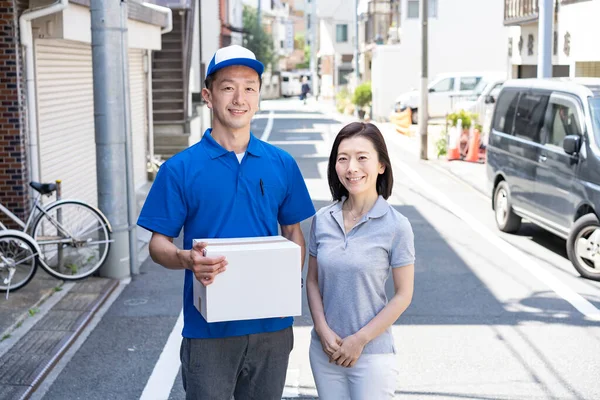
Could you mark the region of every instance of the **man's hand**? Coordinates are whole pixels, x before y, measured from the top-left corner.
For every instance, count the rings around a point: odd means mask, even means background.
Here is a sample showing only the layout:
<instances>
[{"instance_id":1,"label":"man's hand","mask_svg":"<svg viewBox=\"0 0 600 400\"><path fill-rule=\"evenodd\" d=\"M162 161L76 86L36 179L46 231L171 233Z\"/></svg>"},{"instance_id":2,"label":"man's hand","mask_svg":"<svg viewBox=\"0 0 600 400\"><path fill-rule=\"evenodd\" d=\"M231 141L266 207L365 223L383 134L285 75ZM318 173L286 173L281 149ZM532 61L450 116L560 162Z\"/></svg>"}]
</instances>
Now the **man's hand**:
<instances>
[{"instance_id":1,"label":"man's hand","mask_svg":"<svg viewBox=\"0 0 600 400\"><path fill-rule=\"evenodd\" d=\"M366 343L354 334L343 339L339 348L331 357L331 360L338 365L345 367L353 367L360 356L363 350Z\"/></svg>"},{"instance_id":2,"label":"man's hand","mask_svg":"<svg viewBox=\"0 0 600 400\"><path fill-rule=\"evenodd\" d=\"M228 263L224 256L212 258L205 256L207 244L206 242L196 242L192 249L188 251L179 250L177 254L180 261L185 268L191 270L194 274L197 280L206 286L212 283L217 275L225 271Z\"/></svg>"},{"instance_id":3,"label":"man's hand","mask_svg":"<svg viewBox=\"0 0 600 400\"><path fill-rule=\"evenodd\" d=\"M323 350L328 356L331 360L332 355L339 349L342 341L340 337L332 330L328 326L321 332L317 332L321 342Z\"/></svg>"}]
</instances>

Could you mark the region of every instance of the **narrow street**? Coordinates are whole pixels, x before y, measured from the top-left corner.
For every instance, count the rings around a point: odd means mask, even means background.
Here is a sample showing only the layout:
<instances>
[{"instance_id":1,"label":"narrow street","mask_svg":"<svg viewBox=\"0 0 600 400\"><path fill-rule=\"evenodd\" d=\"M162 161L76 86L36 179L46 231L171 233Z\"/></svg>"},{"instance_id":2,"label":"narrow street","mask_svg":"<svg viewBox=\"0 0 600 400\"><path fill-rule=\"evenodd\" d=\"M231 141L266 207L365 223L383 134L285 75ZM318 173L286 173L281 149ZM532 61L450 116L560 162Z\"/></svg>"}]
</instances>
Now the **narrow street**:
<instances>
[{"instance_id":1,"label":"narrow street","mask_svg":"<svg viewBox=\"0 0 600 400\"><path fill-rule=\"evenodd\" d=\"M489 198L447 172L435 162L420 162L412 142L381 123L393 165L395 181L394 192L389 202L411 221L415 235L417 258L414 302L393 328L401 371L397 386L397 397L405 399L600 399L600 283L580 278L566 257L565 242L525 221L518 235L501 234L496 228ZM178 365L183 274L166 270L147 259L130 283L121 285L34 395L33 399L185 399ZM326 106L313 101L304 106L298 99L264 101L251 127L255 135L291 153L299 164L317 210L331 201L325 172L332 141L345 122L334 116ZM305 298L302 315L295 320L295 347L291 355L284 398L317 396L307 356L312 322ZM310 220L302 224L306 236L309 232ZM387 289L392 293L391 279Z\"/></svg>"}]
</instances>

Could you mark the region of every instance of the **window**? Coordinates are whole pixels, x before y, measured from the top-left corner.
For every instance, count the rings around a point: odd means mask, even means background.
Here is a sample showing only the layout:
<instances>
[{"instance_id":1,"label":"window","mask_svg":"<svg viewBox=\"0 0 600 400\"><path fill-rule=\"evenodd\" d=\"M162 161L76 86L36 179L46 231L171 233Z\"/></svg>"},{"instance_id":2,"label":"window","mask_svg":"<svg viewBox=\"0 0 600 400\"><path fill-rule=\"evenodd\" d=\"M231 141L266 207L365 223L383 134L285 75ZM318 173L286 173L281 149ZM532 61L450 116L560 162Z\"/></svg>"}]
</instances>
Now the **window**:
<instances>
[{"instance_id":1,"label":"window","mask_svg":"<svg viewBox=\"0 0 600 400\"><path fill-rule=\"evenodd\" d=\"M464 77L460 78L460 91L470 91L474 90L477 86L481 79L481 77Z\"/></svg>"},{"instance_id":2,"label":"window","mask_svg":"<svg viewBox=\"0 0 600 400\"><path fill-rule=\"evenodd\" d=\"M513 124L515 114L518 100L518 91L510 90L504 91L500 94L496 107L493 129L497 131L509 134L512 134Z\"/></svg>"},{"instance_id":3,"label":"window","mask_svg":"<svg viewBox=\"0 0 600 400\"><path fill-rule=\"evenodd\" d=\"M352 68L340 68L338 71L338 85L347 85L349 76L352 74L353 70Z\"/></svg>"},{"instance_id":4,"label":"window","mask_svg":"<svg viewBox=\"0 0 600 400\"><path fill-rule=\"evenodd\" d=\"M565 136L570 135L581 135L581 132L577 109L574 105L569 102L557 101L558 102L551 101L549 108L550 116L547 143L555 146L562 147Z\"/></svg>"},{"instance_id":5,"label":"window","mask_svg":"<svg viewBox=\"0 0 600 400\"><path fill-rule=\"evenodd\" d=\"M419 0L408 0L407 5L407 19L418 19L420 14L420 7ZM437 8L438 10L438 0L429 0L428 7L428 12L429 18L438 18Z\"/></svg>"},{"instance_id":6,"label":"window","mask_svg":"<svg viewBox=\"0 0 600 400\"><path fill-rule=\"evenodd\" d=\"M589 104L591 112L591 116L593 123L593 127L597 140L600 141L600 97L594 97L589 99Z\"/></svg>"},{"instance_id":7,"label":"window","mask_svg":"<svg viewBox=\"0 0 600 400\"><path fill-rule=\"evenodd\" d=\"M337 24L336 27L336 42L340 43L349 41L348 40L348 25L346 24Z\"/></svg>"},{"instance_id":8,"label":"window","mask_svg":"<svg viewBox=\"0 0 600 400\"><path fill-rule=\"evenodd\" d=\"M430 88L429 92L444 92L453 91L454 89L454 78L447 78L442 80Z\"/></svg>"},{"instance_id":9,"label":"window","mask_svg":"<svg viewBox=\"0 0 600 400\"><path fill-rule=\"evenodd\" d=\"M518 137L540 143L540 130L543 123L546 106L550 95L546 95L537 93L522 93L519 99L517 110L514 123L514 135Z\"/></svg>"}]
</instances>

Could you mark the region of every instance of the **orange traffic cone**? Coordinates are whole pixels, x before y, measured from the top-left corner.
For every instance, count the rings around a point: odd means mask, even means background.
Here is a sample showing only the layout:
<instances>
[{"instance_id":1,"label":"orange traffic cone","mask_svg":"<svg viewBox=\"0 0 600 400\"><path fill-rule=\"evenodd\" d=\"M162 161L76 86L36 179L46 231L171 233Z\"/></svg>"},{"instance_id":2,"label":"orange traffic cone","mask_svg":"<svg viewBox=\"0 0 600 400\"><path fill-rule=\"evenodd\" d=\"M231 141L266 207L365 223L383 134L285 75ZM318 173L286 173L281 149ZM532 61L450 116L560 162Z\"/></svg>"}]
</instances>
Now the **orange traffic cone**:
<instances>
[{"instance_id":1,"label":"orange traffic cone","mask_svg":"<svg viewBox=\"0 0 600 400\"><path fill-rule=\"evenodd\" d=\"M448 143L447 159L448 161L460 159L459 140L460 131L459 130L460 126L450 128Z\"/></svg>"},{"instance_id":2,"label":"orange traffic cone","mask_svg":"<svg viewBox=\"0 0 600 400\"><path fill-rule=\"evenodd\" d=\"M479 162L479 156L480 138L480 134L478 129L474 129L470 139L467 155L465 158L465 161L472 162Z\"/></svg>"}]
</instances>

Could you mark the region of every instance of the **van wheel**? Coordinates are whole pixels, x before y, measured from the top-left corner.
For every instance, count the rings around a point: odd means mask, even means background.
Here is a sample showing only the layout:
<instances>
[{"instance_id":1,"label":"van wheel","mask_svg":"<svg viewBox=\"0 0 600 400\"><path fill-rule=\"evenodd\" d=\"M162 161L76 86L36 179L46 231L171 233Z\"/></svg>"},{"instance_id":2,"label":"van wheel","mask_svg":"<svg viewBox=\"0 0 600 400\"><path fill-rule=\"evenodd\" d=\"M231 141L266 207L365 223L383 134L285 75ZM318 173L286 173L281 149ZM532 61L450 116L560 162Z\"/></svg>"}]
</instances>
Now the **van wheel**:
<instances>
[{"instance_id":1,"label":"van wheel","mask_svg":"<svg viewBox=\"0 0 600 400\"><path fill-rule=\"evenodd\" d=\"M593 280L600 281L600 225L597 215L589 213L585 215L577 220L571 230L567 242L567 252L569 259L581 276Z\"/></svg>"},{"instance_id":2,"label":"van wheel","mask_svg":"<svg viewBox=\"0 0 600 400\"><path fill-rule=\"evenodd\" d=\"M505 181L501 181L496 188L494 196L494 202L495 218L498 229L504 232L510 233L514 233L519 230L521 223L521 218L513 212L508 185Z\"/></svg>"},{"instance_id":3,"label":"van wheel","mask_svg":"<svg viewBox=\"0 0 600 400\"><path fill-rule=\"evenodd\" d=\"M413 108L412 110L411 108L411 120L412 124L418 124L418 110L417 108Z\"/></svg>"}]
</instances>

